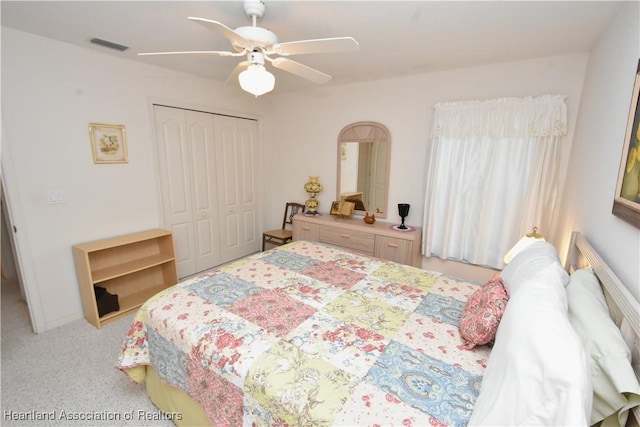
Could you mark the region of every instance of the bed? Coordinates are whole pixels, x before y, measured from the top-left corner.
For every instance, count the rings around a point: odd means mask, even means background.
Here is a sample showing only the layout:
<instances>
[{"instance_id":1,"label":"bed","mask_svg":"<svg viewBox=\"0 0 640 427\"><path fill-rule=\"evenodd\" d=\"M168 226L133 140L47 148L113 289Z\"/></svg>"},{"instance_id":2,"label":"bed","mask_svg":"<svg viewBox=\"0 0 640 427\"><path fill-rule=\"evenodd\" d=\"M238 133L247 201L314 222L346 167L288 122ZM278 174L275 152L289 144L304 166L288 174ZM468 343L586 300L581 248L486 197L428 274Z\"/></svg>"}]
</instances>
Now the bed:
<instances>
[{"instance_id":1,"label":"bed","mask_svg":"<svg viewBox=\"0 0 640 427\"><path fill-rule=\"evenodd\" d=\"M592 385L587 353L574 327L558 327L558 323L569 322L566 304L551 303L548 319L556 319L548 335L522 334L522 328L542 328L536 321L522 325L524 312L534 295L526 295L537 286L528 286L511 294L495 338L484 344L470 343L460 320L467 320L471 301L488 285L355 254L326 244L298 241L256 254L189 279L151 298L137 313L124 342L117 366L136 382L146 381L148 397L178 425L288 425L311 426L334 425L480 425L542 423L588 424L592 408ZM607 269L613 279L610 303L620 314L614 319L623 329L636 364L638 344L638 305ZM533 371L527 363L545 363L551 358L558 373L532 385L527 380ZM528 346L551 348L539 355L524 358L512 348L515 342ZM555 268L540 286L565 280L556 252L551 258ZM616 413L637 412L633 386L619 395L630 397ZM509 281L520 283L529 263L517 263L515 258ZM560 390L563 404L548 408L549 387ZM584 261L572 252L570 258L576 269L583 269ZM589 262L600 278L599 259ZM528 405L514 405L520 392ZM554 288L563 299L565 283ZM547 288L539 306L547 306ZM578 234L576 242L587 244ZM519 384L514 390L504 384ZM538 273L533 283L542 282ZM528 390L519 390L526 383Z\"/></svg>"}]
</instances>

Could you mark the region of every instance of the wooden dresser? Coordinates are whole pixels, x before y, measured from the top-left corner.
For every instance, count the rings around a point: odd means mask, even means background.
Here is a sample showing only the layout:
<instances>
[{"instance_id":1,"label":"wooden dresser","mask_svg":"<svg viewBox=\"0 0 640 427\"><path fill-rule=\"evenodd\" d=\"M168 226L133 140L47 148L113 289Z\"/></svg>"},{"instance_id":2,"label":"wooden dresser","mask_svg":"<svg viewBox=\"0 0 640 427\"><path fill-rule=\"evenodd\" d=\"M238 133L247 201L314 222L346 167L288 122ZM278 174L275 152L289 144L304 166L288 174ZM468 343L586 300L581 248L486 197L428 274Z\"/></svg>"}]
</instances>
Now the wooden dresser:
<instances>
[{"instance_id":1,"label":"wooden dresser","mask_svg":"<svg viewBox=\"0 0 640 427\"><path fill-rule=\"evenodd\" d=\"M413 266L420 268L422 259L421 254L421 228L416 228L412 231L397 231L391 228L394 224L377 221L373 224L366 224L361 217L354 217L346 219L330 215L306 216L302 213L293 217L293 240L305 240L322 242L338 246L358 253Z\"/></svg>"}]
</instances>

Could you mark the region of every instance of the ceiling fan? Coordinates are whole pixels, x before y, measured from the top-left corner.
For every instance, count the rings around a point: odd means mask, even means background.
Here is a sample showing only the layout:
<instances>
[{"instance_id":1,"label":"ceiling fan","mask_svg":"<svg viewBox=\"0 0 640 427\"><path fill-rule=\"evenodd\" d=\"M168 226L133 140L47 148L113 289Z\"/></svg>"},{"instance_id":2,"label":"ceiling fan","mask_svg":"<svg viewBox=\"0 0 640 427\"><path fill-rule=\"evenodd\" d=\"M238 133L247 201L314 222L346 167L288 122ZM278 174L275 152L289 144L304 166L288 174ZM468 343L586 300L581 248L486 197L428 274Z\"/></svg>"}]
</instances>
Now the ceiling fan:
<instances>
[{"instance_id":1,"label":"ceiling fan","mask_svg":"<svg viewBox=\"0 0 640 427\"><path fill-rule=\"evenodd\" d=\"M261 0L245 0L243 4L244 11L252 21L252 26L241 26L233 30L220 22L198 17L188 17L188 19L230 40L233 51L191 51L139 53L138 55L162 55L191 54L210 55L226 57L231 56L235 57L246 56L247 60L239 62L227 80L237 78L243 90L258 96L273 90L275 83L275 77L265 69L265 60L269 62L272 66L300 77L317 84L323 84L330 80L332 76L287 58L292 55L356 51L360 48L358 42L353 37L341 37L303 40L279 43L276 35L269 30L256 25L257 20L264 15L266 8L265 2Z\"/></svg>"}]
</instances>

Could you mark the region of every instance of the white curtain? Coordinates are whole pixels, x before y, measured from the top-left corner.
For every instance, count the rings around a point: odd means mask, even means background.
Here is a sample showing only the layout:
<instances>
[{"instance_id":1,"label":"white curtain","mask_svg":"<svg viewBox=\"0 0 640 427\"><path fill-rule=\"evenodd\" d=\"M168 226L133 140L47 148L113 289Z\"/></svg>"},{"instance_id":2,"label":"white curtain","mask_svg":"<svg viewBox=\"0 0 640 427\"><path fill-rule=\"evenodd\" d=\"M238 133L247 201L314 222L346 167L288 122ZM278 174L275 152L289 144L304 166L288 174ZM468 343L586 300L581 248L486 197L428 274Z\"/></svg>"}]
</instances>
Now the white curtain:
<instances>
[{"instance_id":1,"label":"white curtain","mask_svg":"<svg viewBox=\"0 0 640 427\"><path fill-rule=\"evenodd\" d=\"M442 103L436 104L432 128L432 141L427 178L423 228L423 255L463 261L498 268L503 267L503 256L522 235L537 226L542 233L549 229L556 208L557 176L561 142L567 130L566 97L558 95L545 95L540 97L506 98L484 101L473 101Z\"/></svg>"}]
</instances>

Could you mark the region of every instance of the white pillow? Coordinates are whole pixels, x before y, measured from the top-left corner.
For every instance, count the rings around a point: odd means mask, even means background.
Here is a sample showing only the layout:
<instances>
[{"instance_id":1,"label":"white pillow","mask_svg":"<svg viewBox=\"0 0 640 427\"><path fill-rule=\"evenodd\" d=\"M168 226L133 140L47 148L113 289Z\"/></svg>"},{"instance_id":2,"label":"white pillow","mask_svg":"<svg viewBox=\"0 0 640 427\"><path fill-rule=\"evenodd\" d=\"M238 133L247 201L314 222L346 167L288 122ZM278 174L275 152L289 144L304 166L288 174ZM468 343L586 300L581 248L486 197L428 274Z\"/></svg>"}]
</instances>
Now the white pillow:
<instances>
[{"instance_id":1,"label":"white pillow","mask_svg":"<svg viewBox=\"0 0 640 427\"><path fill-rule=\"evenodd\" d=\"M591 377L582 343L570 324L567 315L567 303L562 274L558 274L556 265L551 263L534 273L528 273L529 278L520 284L510 298L498 329L495 341L481 385L481 389L468 425L514 426L533 425L587 425L591 411L592 398ZM526 266L522 265L518 270L523 271Z\"/></svg>"},{"instance_id":2,"label":"white pillow","mask_svg":"<svg viewBox=\"0 0 640 427\"><path fill-rule=\"evenodd\" d=\"M534 277L540 272L546 268L552 266L553 274L558 276L564 286L568 283L569 277L560 262L556 248L550 243L546 241L537 241L526 248L517 254L512 261L505 266L500 275L510 295L518 291L522 284Z\"/></svg>"},{"instance_id":3,"label":"white pillow","mask_svg":"<svg viewBox=\"0 0 640 427\"><path fill-rule=\"evenodd\" d=\"M618 328L612 320L598 279L591 270L585 269L574 272L566 289L568 298L569 320L582 340L590 362L594 392L593 407L590 424L592 425L603 420L602 426L615 425L625 425L629 409L640 404L640 387L630 363L631 353Z\"/></svg>"}]
</instances>

